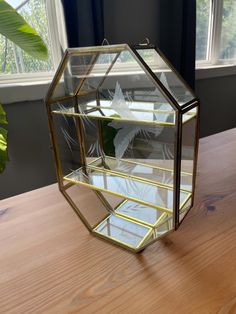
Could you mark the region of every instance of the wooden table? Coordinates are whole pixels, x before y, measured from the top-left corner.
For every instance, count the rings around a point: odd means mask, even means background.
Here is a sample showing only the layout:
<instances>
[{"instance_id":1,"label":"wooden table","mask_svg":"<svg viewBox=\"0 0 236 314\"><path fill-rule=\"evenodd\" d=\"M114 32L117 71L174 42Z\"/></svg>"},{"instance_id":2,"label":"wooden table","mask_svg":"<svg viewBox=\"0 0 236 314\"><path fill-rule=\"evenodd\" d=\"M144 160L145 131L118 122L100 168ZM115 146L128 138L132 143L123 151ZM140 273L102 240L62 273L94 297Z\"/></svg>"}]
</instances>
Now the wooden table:
<instances>
[{"instance_id":1,"label":"wooden table","mask_svg":"<svg viewBox=\"0 0 236 314\"><path fill-rule=\"evenodd\" d=\"M8 207L0 216L0 313L122 313L221 313L236 313L236 128L207 138L201 139L195 205L178 231L174 232L164 239L147 248L143 253L136 255L91 236L85 228L59 192L56 185L50 186L1 201L0 208ZM86 198L86 192L81 197Z\"/></svg>"}]
</instances>

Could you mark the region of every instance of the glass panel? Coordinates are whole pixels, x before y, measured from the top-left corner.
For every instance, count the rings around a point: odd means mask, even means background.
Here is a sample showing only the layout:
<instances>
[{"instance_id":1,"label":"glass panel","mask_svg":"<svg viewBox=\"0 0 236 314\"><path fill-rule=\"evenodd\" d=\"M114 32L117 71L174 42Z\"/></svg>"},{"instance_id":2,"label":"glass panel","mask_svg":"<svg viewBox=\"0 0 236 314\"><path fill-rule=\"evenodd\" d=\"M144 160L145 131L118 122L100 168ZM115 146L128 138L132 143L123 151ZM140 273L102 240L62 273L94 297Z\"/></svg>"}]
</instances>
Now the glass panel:
<instances>
[{"instance_id":1,"label":"glass panel","mask_svg":"<svg viewBox=\"0 0 236 314\"><path fill-rule=\"evenodd\" d=\"M122 46L123 51L110 51L106 53L99 50L94 52L87 52L82 56L69 56L61 81L57 86L56 91L64 91L59 95L70 97L66 99L61 99L50 105L53 117L54 128L58 149L63 182L69 186L66 192L95 233L132 248L139 250L149 243L173 229L174 168L176 135L176 112L160 90L155 81L150 77L148 72L142 69L133 56L131 51L127 50ZM181 168L181 183L180 200L181 216L185 213L191 204L193 168L192 140L195 130L193 123L196 119L196 109L192 109L183 115L183 142ZM180 81L173 82L177 76L169 69L157 72L164 85L180 99L185 101L188 94L182 85L178 85ZM144 57L148 60L157 54L152 48ZM86 190L86 200L79 197L81 188ZM86 205L88 199L93 201Z\"/></svg>"},{"instance_id":2,"label":"glass panel","mask_svg":"<svg viewBox=\"0 0 236 314\"><path fill-rule=\"evenodd\" d=\"M123 118L136 119L133 115L138 115L137 111L142 111L139 115L139 120L141 115L146 115L148 116L147 120L159 120L151 117L155 114L151 111L160 109L173 111L172 107L161 90L146 70L143 69L135 59L130 51L125 50L120 53L119 56L107 75L107 76L103 83L99 89L99 100L107 103L106 107L110 108ZM152 114L148 113L150 110Z\"/></svg>"},{"instance_id":3,"label":"glass panel","mask_svg":"<svg viewBox=\"0 0 236 314\"><path fill-rule=\"evenodd\" d=\"M175 128L169 125L165 126L155 126L143 125L135 123L130 124L121 120L117 121L111 118L107 121L102 121L98 119L92 119L84 114L81 119L85 136L84 143L88 164L92 161L91 157L101 157L105 158L106 168L116 171L125 172L145 178L172 185L173 181L173 165ZM73 102L65 101L53 105L53 113L65 117L73 115L78 117L74 112ZM100 159L93 165L99 167L103 166ZM126 163L120 159L126 158ZM117 158L108 158L108 156Z\"/></svg>"},{"instance_id":4,"label":"glass panel","mask_svg":"<svg viewBox=\"0 0 236 314\"><path fill-rule=\"evenodd\" d=\"M156 229L155 230L156 235L154 236L157 238L164 235L166 233L173 229L173 219L169 218L167 219L165 219L165 220L162 224L158 225Z\"/></svg>"},{"instance_id":5,"label":"glass panel","mask_svg":"<svg viewBox=\"0 0 236 314\"><path fill-rule=\"evenodd\" d=\"M147 180L151 182L152 181L166 186L173 187L174 173L173 169L163 168L157 165L160 164L164 165L164 161L158 160L152 159L154 160L132 159L122 159L118 160L110 156L105 156L103 159L99 158L90 163L91 166L100 168L101 169L109 169L113 171L125 174L129 174L135 177L142 178ZM186 189L191 186L192 182L192 174L185 173L181 173L181 188ZM170 160L166 160L166 165L170 166L172 164Z\"/></svg>"},{"instance_id":6,"label":"glass panel","mask_svg":"<svg viewBox=\"0 0 236 314\"><path fill-rule=\"evenodd\" d=\"M115 61L118 57L119 53L99 53L94 61L96 61L95 62L90 71L87 73L85 81L77 92L80 94L82 93L83 94L89 92L96 91L102 83L105 78L107 73L110 69Z\"/></svg>"},{"instance_id":7,"label":"glass panel","mask_svg":"<svg viewBox=\"0 0 236 314\"><path fill-rule=\"evenodd\" d=\"M188 88L178 76L175 72L158 53L155 49L138 49L137 51L147 64L156 76L171 94L176 100L180 106L192 100L194 96Z\"/></svg>"},{"instance_id":8,"label":"glass panel","mask_svg":"<svg viewBox=\"0 0 236 314\"><path fill-rule=\"evenodd\" d=\"M92 119L113 120L117 120L132 121L144 123L147 122L151 122L155 125L166 125L175 126L175 111L168 107L160 106L155 103L142 104L135 101L125 102L127 108L120 108L114 107L111 101L105 100L100 100L98 105L98 100L89 100L88 97L83 97L79 96L79 101L80 116L87 116ZM91 94L94 98L97 96ZM85 99L87 98L87 102Z\"/></svg>"},{"instance_id":9,"label":"glass panel","mask_svg":"<svg viewBox=\"0 0 236 314\"><path fill-rule=\"evenodd\" d=\"M159 222L156 225L152 230L151 234L143 240L142 244L139 248L140 250L159 238L164 236L164 235L172 230L173 230L173 220L172 216L165 214L163 214L160 218Z\"/></svg>"},{"instance_id":10,"label":"glass panel","mask_svg":"<svg viewBox=\"0 0 236 314\"><path fill-rule=\"evenodd\" d=\"M166 214L161 211L158 211L157 209L140 204L132 201L127 200L123 202L117 207L116 212L117 214L137 221L138 222L144 223L148 225L153 227L157 224L158 224L159 220L163 218L161 217Z\"/></svg>"},{"instance_id":11,"label":"glass panel","mask_svg":"<svg viewBox=\"0 0 236 314\"><path fill-rule=\"evenodd\" d=\"M84 155L88 168L78 169L78 172L66 177L66 179L73 180L73 176L77 177L79 173L84 173L89 172L89 179L88 184L101 191L104 189L108 192L115 193L122 197L126 198L137 199L149 206L153 206L157 208L164 207L169 213L173 208L173 182L175 127L174 125L157 126L150 124L144 124L135 122L129 123L123 119L115 120L111 117L106 121L99 119L93 119L88 115L75 115L73 105L65 101L62 105L53 105L53 112L55 115L72 116L79 118L82 125L84 136L83 144L84 150ZM187 184L190 179L184 174L183 184ZM107 175L108 185L104 182L98 182ZM119 186L123 184L128 185L128 188L119 190ZM141 193L146 193L147 199L142 199ZM158 193L160 187L162 192ZM79 107L82 107L81 101ZM185 193L182 198L185 199Z\"/></svg>"},{"instance_id":12,"label":"glass panel","mask_svg":"<svg viewBox=\"0 0 236 314\"><path fill-rule=\"evenodd\" d=\"M135 59L130 51L124 49L124 51L107 53L103 52L83 53L76 55L75 52L69 55L62 66L63 72L52 95L52 99L60 97L78 95L81 114L84 110L87 115L87 110L98 109L93 111L89 116L102 116L106 117L115 114L123 118L130 120L144 120L156 122L165 122L168 116L171 124L175 122L175 112L163 93L147 71L143 69ZM85 102L84 96L89 98Z\"/></svg>"},{"instance_id":13,"label":"glass panel","mask_svg":"<svg viewBox=\"0 0 236 314\"><path fill-rule=\"evenodd\" d=\"M80 185L73 185L70 187L65 191L66 193L77 207L77 211L82 214L84 218L90 226L92 228L103 220L106 219L109 213L108 210L103 204L100 199L96 194L95 191Z\"/></svg>"},{"instance_id":14,"label":"glass panel","mask_svg":"<svg viewBox=\"0 0 236 314\"><path fill-rule=\"evenodd\" d=\"M97 190L110 192L125 198L137 199L148 206L152 205L157 208L163 208L169 212L173 211L173 180L174 158L175 124L175 112L158 88L133 57L130 51L124 50L117 54L104 54L102 60L110 60L112 66L105 66L106 76L102 75L103 79L98 83L96 75L99 70L100 63L96 63L81 86L78 97L76 97L77 105L69 106L67 102L63 102L63 106L53 106L53 114L78 117L83 127L84 138L83 146L87 168L79 168L65 179L70 180L76 179L79 183L88 184ZM87 86L87 80L92 87L90 93L83 94L84 86ZM87 181L77 177L84 174L89 176ZM140 194L140 189L142 194L146 191L146 198ZM188 195L183 191L183 200ZM123 183L125 188L119 188ZM94 92L97 87L99 92Z\"/></svg>"},{"instance_id":15,"label":"glass panel","mask_svg":"<svg viewBox=\"0 0 236 314\"><path fill-rule=\"evenodd\" d=\"M111 215L108 219L103 222L95 229L95 233L96 232L106 237L113 239L119 243L124 244L132 248L137 248L141 243L148 235L152 230L152 229L147 226L142 225L126 219L115 215Z\"/></svg>"},{"instance_id":16,"label":"glass panel","mask_svg":"<svg viewBox=\"0 0 236 314\"><path fill-rule=\"evenodd\" d=\"M180 223L188 212L192 205L192 198L190 198L182 208L181 207L179 218Z\"/></svg>"},{"instance_id":17,"label":"glass panel","mask_svg":"<svg viewBox=\"0 0 236 314\"><path fill-rule=\"evenodd\" d=\"M60 66L63 71L62 76L58 77L59 81L57 83L52 95L51 100L62 97L69 97L74 96L77 91L82 83L85 77L91 70L96 59L99 54L91 53L90 54L78 55L70 55L65 59L63 64Z\"/></svg>"},{"instance_id":18,"label":"glass panel","mask_svg":"<svg viewBox=\"0 0 236 314\"><path fill-rule=\"evenodd\" d=\"M181 166L181 170L182 174L181 179L181 185L182 189L190 192L190 196L193 192L193 176L195 157L195 143L197 134L196 133L196 129L198 109L194 108L189 112L196 114L191 116L186 122L183 116L182 133L182 143ZM180 200L180 210L182 213L180 217L182 219L184 216L183 212L187 213L187 206L189 209L189 199L186 199L182 204ZM185 179L188 178L188 180Z\"/></svg>"},{"instance_id":19,"label":"glass panel","mask_svg":"<svg viewBox=\"0 0 236 314\"><path fill-rule=\"evenodd\" d=\"M209 30L210 20L211 0L197 0L196 3L197 7L196 26L196 60L199 61L203 60L207 60L208 42L208 36L210 29Z\"/></svg>"},{"instance_id":20,"label":"glass panel","mask_svg":"<svg viewBox=\"0 0 236 314\"><path fill-rule=\"evenodd\" d=\"M77 135L77 128L76 121L74 117L62 114L53 114L53 132L55 137L56 143L58 149L59 159L62 173L63 177L72 171L77 169L81 167L81 156L80 147ZM73 106L71 101L67 101L56 104L52 106L55 108L64 108Z\"/></svg>"},{"instance_id":21,"label":"glass panel","mask_svg":"<svg viewBox=\"0 0 236 314\"><path fill-rule=\"evenodd\" d=\"M235 59L236 57L236 6L236 2L232 0L224 0L223 2L222 19L221 42L220 40L220 59Z\"/></svg>"},{"instance_id":22,"label":"glass panel","mask_svg":"<svg viewBox=\"0 0 236 314\"><path fill-rule=\"evenodd\" d=\"M86 168L81 168L76 171L74 171L65 177L64 179L72 182L82 184L98 190L104 191L109 193L113 193L118 196L124 197L131 200L135 200L148 206L154 207L160 210L166 211L167 213L171 213L173 208L173 189L144 181L117 173L117 174L111 172L98 169L91 166L87 166ZM189 196L189 193L181 190L180 197L180 201L182 205Z\"/></svg>"}]
</instances>

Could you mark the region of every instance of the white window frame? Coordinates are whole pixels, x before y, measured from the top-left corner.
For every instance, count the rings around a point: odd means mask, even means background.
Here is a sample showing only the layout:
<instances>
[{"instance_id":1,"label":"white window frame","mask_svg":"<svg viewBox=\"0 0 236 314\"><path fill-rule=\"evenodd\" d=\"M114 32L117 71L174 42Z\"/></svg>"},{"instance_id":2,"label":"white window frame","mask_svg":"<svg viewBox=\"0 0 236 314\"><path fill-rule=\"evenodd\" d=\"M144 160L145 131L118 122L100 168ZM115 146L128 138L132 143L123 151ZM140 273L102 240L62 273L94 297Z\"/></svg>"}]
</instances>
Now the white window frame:
<instances>
[{"instance_id":1,"label":"white window frame","mask_svg":"<svg viewBox=\"0 0 236 314\"><path fill-rule=\"evenodd\" d=\"M220 48L221 32L222 20L223 0L211 0L210 9L210 15L208 29L208 34L207 53L206 60L196 60L196 79L200 79L230 75L236 75L236 59L232 59L224 60L219 59Z\"/></svg>"},{"instance_id":2,"label":"white window frame","mask_svg":"<svg viewBox=\"0 0 236 314\"><path fill-rule=\"evenodd\" d=\"M4 75L0 75L0 103L9 103L28 100L35 100L44 98L48 88L60 61L63 53L68 46L67 41L65 26L65 21L61 1L55 0L46 0L46 12L48 20L49 33L49 37L51 42L52 60L54 68L54 71L33 73L24 73Z\"/></svg>"}]
</instances>

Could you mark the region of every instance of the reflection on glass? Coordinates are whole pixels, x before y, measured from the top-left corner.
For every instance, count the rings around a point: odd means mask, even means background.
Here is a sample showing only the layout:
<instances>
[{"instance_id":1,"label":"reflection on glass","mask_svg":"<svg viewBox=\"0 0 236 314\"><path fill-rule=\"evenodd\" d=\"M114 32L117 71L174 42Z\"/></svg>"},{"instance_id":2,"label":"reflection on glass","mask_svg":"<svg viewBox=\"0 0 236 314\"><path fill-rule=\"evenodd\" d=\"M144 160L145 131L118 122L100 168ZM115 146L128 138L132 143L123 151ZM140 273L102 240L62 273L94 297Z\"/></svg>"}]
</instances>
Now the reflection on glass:
<instances>
[{"instance_id":1,"label":"reflection on glass","mask_svg":"<svg viewBox=\"0 0 236 314\"><path fill-rule=\"evenodd\" d=\"M150 207L132 201L126 200L128 201L124 201L116 210L116 213L138 221L153 226L159 222L160 221L160 217L164 215L166 216L166 214L154 208Z\"/></svg>"},{"instance_id":2,"label":"reflection on glass","mask_svg":"<svg viewBox=\"0 0 236 314\"><path fill-rule=\"evenodd\" d=\"M123 243L131 247L136 248L140 245L144 238L145 238L149 235L152 230L152 229L146 226L144 226L115 215L111 215L109 218L102 222L99 226L95 228L95 232L97 232L101 234L106 237L114 239L119 242Z\"/></svg>"},{"instance_id":3,"label":"reflection on glass","mask_svg":"<svg viewBox=\"0 0 236 314\"><path fill-rule=\"evenodd\" d=\"M83 186L79 185L72 185L71 187L66 190L68 196L73 203L79 208L79 212L81 213L88 224L91 228L93 227L106 218L109 214L107 209L105 206L97 196L95 192L95 191ZM81 198L81 197L83 194L87 196L83 198ZM88 201L89 198L89 203Z\"/></svg>"},{"instance_id":4,"label":"reflection on glass","mask_svg":"<svg viewBox=\"0 0 236 314\"><path fill-rule=\"evenodd\" d=\"M188 212L191 206L192 198L190 198L183 207L180 211L179 217L179 221L180 223Z\"/></svg>"},{"instance_id":5,"label":"reflection on glass","mask_svg":"<svg viewBox=\"0 0 236 314\"><path fill-rule=\"evenodd\" d=\"M172 219L168 219L160 225L159 224L155 230L155 236L158 237L162 236L163 235L167 232L171 230L173 227L173 221Z\"/></svg>"},{"instance_id":6,"label":"reflection on glass","mask_svg":"<svg viewBox=\"0 0 236 314\"><path fill-rule=\"evenodd\" d=\"M54 90L53 89L52 99L54 100L61 97L70 97L74 96L83 82L83 80L86 75L92 67L96 57L95 52L90 54L82 55L71 55L66 57L64 64L64 70L62 74L59 78L59 83L58 81Z\"/></svg>"},{"instance_id":7,"label":"reflection on glass","mask_svg":"<svg viewBox=\"0 0 236 314\"><path fill-rule=\"evenodd\" d=\"M192 179L192 177L194 169L195 149L196 133L196 125L197 121L196 118L189 120L188 122L183 124L182 131L182 143L181 164L181 173L188 173ZM190 184L188 188L191 192L192 190L192 182L189 182ZM181 183L183 186L182 179L183 177L181 177Z\"/></svg>"},{"instance_id":8,"label":"reflection on glass","mask_svg":"<svg viewBox=\"0 0 236 314\"><path fill-rule=\"evenodd\" d=\"M81 167L81 155L79 142L77 138L76 123L73 117L69 116L65 117L61 115L53 115L54 126L53 124L54 130L54 135L57 145L57 154L59 159L61 171L63 176L67 175L68 173Z\"/></svg>"},{"instance_id":9,"label":"reflection on glass","mask_svg":"<svg viewBox=\"0 0 236 314\"><path fill-rule=\"evenodd\" d=\"M173 209L173 189L152 183L142 181L138 179L129 177L98 169L94 169L91 167L87 167L84 169L82 168L75 171L65 177L65 180L71 181L77 183L81 183L90 186L99 190L114 193L118 196L124 197L128 199L134 199L146 205L171 213ZM183 203L189 198L190 194L184 191L180 191L180 203Z\"/></svg>"},{"instance_id":10,"label":"reflection on glass","mask_svg":"<svg viewBox=\"0 0 236 314\"><path fill-rule=\"evenodd\" d=\"M156 159L141 160L135 159L121 159L117 160L117 159L106 155L104 159L102 157L90 162L91 166L100 168L101 169L109 169L109 170L125 174L129 174L136 177L158 183L168 186L173 187L174 174L174 170L161 167L158 167ZM192 173L185 172L181 174L181 189L187 190L191 191L192 187ZM169 165L173 165L170 162Z\"/></svg>"},{"instance_id":11,"label":"reflection on glass","mask_svg":"<svg viewBox=\"0 0 236 314\"><path fill-rule=\"evenodd\" d=\"M194 161L196 157L195 152L196 146L195 148L196 138L197 134L196 133L197 118L195 116L194 118L184 123L183 122L182 131L182 137L181 160L181 173L188 173L191 180L189 180L189 184L187 189L192 193L194 188L193 183ZM183 205L185 206L180 207L179 214L179 222L182 222L181 221L187 213L191 206L192 198L191 198ZM183 177L182 175L181 177L181 184L182 188L184 186ZM197 108L196 110L195 108L196 112L197 114Z\"/></svg>"},{"instance_id":12,"label":"reflection on glass","mask_svg":"<svg viewBox=\"0 0 236 314\"><path fill-rule=\"evenodd\" d=\"M79 111L78 116L84 116L90 118L104 119L113 120L130 121L141 122L143 121L152 122L156 124L163 124L171 126L175 126L175 112L165 105L160 107L160 106L152 102L142 102L125 102L124 108L116 107L112 106L112 102L108 101L100 101L100 105L98 106L96 101L87 100L86 102L80 101L79 106ZM72 107L61 109L59 108L53 112L60 114L59 113L67 115L71 114L75 114L74 106L70 106ZM188 115L194 115L194 113L190 114Z\"/></svg>"},{"instance_id":13,"label":"reflection on glass","mask_svg":"<svg viewBox=\"0 0 236 314\"><path fill-rule=\"evenodd\" d=\"M104 77L109 70L113 63L116 61L119 54L115 53L99 53L94 60L95 62L93 66L88 69L86 75L82 75L83 78L87 77L86 78L82 83L77 90L77 94L80 93L86 93L94 91L96 91L102 83L104 79Z\"/></svg>"},{"instance_id":14,"label":"reflection on glass","mask_svg":"<svg viewBox=\"0 0 236 314\"><path fill-rule=\"evenodd\" d=\"M158 53L155 49L139 49L137 51L147 64L159 80L172 95L176 99L180 106L194 99L194 97L190 90L187 88L183 82L169 66L165 61Z\"/></svg>"},{"instance_id":15,"label":"reflection on glass","mask_svg":"<svg viewBox=\"0 0 236 314\"><path fill-rule=\"evenodd\" d=\"M151 234L143 240L142 244L140 247L140 249L147 246L154 241L162 237L169 232L173 230L173 218L166 214L163 214L163 219L161 215L161 217L160 221L152 230Z\"/></svg>"}]
</instances>

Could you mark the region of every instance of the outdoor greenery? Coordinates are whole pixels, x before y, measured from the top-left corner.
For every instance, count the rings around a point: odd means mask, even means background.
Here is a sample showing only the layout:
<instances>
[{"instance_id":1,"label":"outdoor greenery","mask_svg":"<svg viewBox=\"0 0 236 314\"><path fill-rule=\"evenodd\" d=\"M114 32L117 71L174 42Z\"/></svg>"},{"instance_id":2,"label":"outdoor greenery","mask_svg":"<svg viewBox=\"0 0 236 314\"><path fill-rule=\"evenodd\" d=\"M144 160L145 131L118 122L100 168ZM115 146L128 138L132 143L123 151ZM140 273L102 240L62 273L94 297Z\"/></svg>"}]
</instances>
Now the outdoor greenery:
<instances>
[{"instance_id":1,"label":"outdoor greenery","mask_svg":"<svg viewBox=\"0 0 236 314\"><path fill-rule=\"evenodd\" d=\"M4 0L0 0L0 33L23 49L33 57L38 59L45 60L48 58L48 53L47 48L42 39L32 27L28 25L24 19L6 2ZM6 114L1 105L0 106L0 173L4 170L7 159L7 130L2 126L8 123L7 122Z\"/></svg>"},{"instance_id":2,"label":"outdoor greenery","mask_svg":"<svg viewBox=\"0 0 236 314\"><path fill-rule=\"evenodd\" d=\"M223 6L222 27L221 37L220 52L220 58L223 59L231 59L236 57L236 1L234 0L224 0L223 2Z\"/></svg>"},{"instance_id":3,"label":"outdoor greenery","mask_svg":"<svg viewBox=\"0 0 236 314\"><path fill-rule=\"evenodd\" d=\"M232 59L236 57L236 0L223 0L223 8L222 21L218 21L219 23L222 22L222 27L221 31L220 44L219 59ZM210 14L210 6L211 0L197 0L197 15L196 38L196 60L205 60L207 56L206 55L207 50L208 30Z\"/></svg>"},{"instance_id":4,"label":"outdoor greenery","mask_svg":"<svg viewBox=\"0 0 236 314\"><path fill-rule=\"evenodd\" d=\"M49 49L49 57L45 60L34 59L38 56L32 56L21 49L15 45L10 41L3 36L0 36L0 75L3 74L29 73L36 72L47 72L53 70L52 57L50 53L51 49ZM18 11L28 24L32 26L38 33L45 43L47 47L50 47L50 43L47 20L46 12L45 7L45 0L30 0L22 6Z\"/></svg>"},{"instance_id":5,"label":"outdoor greenery","mask_svg":"<svg viewBox=\"0 0 236 314\"><path fill-rule=\"evenodd\" d=\"M7 124L6 114L4 111L2 106L0 105L0 173L4 170L6 161L7 159L7 131L5 128L1 127L1 125L3 125Z\"/></svg>"},{"instance_id":6,"label":"outdoor greenery","mask_svg":"<svg viewBox=\"0 0 236 314\"><path fill-rule=\"evenodd\" d=\"M206 58L207 47L208 29L209 18L210 6L210 1L212 0L197 0L197 12L196 33L196 60L205 60Z\"/></svg>"}]
</instances>

